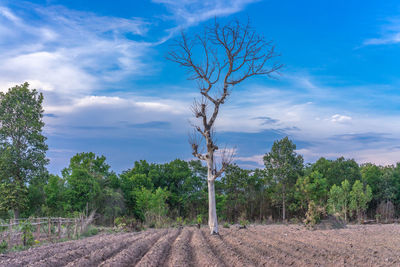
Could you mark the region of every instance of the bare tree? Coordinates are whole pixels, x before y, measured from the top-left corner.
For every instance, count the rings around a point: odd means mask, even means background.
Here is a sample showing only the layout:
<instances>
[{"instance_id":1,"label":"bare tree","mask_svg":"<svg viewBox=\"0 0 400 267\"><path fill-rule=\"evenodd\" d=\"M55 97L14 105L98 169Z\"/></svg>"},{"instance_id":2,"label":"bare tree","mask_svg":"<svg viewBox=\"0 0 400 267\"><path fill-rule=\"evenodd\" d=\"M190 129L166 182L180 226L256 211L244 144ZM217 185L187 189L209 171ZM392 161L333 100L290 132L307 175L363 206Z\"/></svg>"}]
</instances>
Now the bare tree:
<instances>
[{"instance_id":1,"label":"bare tree","mask_svg":"<svg viewBox=\"0 0 400 267\"><path fill-rule=\"evenodd\" d=\"M249 22L243 24L235 20L221 26L216 19L213 25L205 28L203 33L189 37L182 31L181 37L174 41L174 49L168 53L167 59L187 68L191 75L189 79L196 80L201 97L193 102L192 111L194 115L198 120L198 124L193 124L194 133L189 141L193 151L193 155L201 160L206 161L208 169L209 223L211 234L218 234L218 226L216 210L215 191L214 182L223 172L232 159L232 153L227 153L227 149L222 151L222 163L217 167L215 156L218 147L215 143L214 126L220 107L226 100L234 86L253 76L264 75L269 77L283 66L278 63L271 63L272 59L277 56L271 41L266 41L251 28Z\"/></svg>"}]
</instances>

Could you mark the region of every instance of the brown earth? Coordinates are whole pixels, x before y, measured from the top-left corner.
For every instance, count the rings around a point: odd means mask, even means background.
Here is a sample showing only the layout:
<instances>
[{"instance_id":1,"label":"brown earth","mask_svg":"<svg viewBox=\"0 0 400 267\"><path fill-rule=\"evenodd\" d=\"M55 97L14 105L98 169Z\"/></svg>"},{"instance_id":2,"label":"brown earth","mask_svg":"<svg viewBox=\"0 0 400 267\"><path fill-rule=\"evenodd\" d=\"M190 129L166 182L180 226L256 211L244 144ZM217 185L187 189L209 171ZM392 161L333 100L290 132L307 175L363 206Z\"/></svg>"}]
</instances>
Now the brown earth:
<instances>
[{"instance_id":1,"label":"brown earth","mask_svg":"<svg viewBox=\"0 0 400 267\"><path fill-rule=\"evenodd\" d=\"M298 225L253 225L245 229L239 229L235 225L228 229L221 227L219 236L215 235L211 236L206 228L198 229L194 227L186 227L182 229L167 229L151 230L135 233L124 233L109 235L100 235L80 240L47 245L30 249L26 251L0 255L0 266L347 266L400 266L400 224L387 224L385 225L351 225L343 229L317 230L312 231Z\"/></svg>"}]
</instances>

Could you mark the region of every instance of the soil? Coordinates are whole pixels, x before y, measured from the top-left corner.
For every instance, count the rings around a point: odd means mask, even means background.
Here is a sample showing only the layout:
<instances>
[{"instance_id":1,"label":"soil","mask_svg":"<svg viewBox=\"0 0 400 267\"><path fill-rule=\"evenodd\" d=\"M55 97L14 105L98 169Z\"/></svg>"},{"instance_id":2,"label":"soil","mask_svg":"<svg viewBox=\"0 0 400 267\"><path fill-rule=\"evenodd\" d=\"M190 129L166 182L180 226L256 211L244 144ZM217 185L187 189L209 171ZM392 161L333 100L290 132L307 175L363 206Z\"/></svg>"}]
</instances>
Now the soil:
<instances>
[{"instance_id":1,"label":"soil","mask_svg":"<svg viewBox=\"0 0 400 267\"><path fill-rule=\"evenodd\" d=\"M309 230L299 225L252 225L243 230L236 227L220 228L220 235L210 235L207 228L187 227L180 229L173 228L169 229L148 230L143 232L100 235L80 240L47 245L30 249L26 251L6 254L0 254L0 266L400 266L400 225L396 224L374 225L349 225L345 228L336 227L323 227L329 230Z\"/></svg>"}]
</instances>

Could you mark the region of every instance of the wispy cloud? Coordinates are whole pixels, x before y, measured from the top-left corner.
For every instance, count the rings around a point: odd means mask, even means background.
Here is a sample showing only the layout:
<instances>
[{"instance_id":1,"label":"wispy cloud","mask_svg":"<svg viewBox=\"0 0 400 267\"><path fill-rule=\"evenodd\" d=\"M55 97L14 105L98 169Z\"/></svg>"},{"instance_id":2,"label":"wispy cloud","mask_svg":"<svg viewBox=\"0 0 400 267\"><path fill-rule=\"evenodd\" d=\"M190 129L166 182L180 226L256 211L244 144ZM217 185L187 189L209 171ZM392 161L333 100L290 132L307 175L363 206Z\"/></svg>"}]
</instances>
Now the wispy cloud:
<instances>
[{"instance_id":1,"label":"wispy cloud","mask_svg":"<svg viewBox=\"0 0 400 267\"><path fill-rule=\"evenodd\" d=\"M395 44L400 43L400 19L398 18L389 18L386 24L382 26L382 29L379 37L372 38L366 39L363 43L363 45L382 45Z\"/></svg>"},{"instance_id":2,"label":"wispy cloud","mask_svg":"<svg viewBox=\"0 0 400 267\"><path fill-rule=\"evenodd\" d=\"M169 34L162 40L164 41L170 38L182 29L197 25L202 22L206 21L215 17L225 17L239 12L245 9L246 6L252 3L258 2L261 0L189 0L153 0L154 3L159 3L165 5L171 14L163 16L164 19L176 21L177 26L166 30Z\"/></svg>"},{"instance_id":3,"label":"wispy cloud","mask_svg":"<svg viewBox=\"0 0 400 267\"><path fill-rule=\"evenodd\" d=\"M86 94L106 88L112 82L119 81L125 78L151 74L151 68L147 67L149 63L149 51L151 45L145 42L135 41L128 38L127 34L142 36L147 33L148 23L140 19L127 19L98 16L89 12L82 12L74 11L61 7L44 7L27 4L28 6L18 8L18 15L6 7L0 7L0 23L4 26L0 28L0 59L2 63L0 67L0 84L3 89L9 85L28 81L35 87L48 91L55 91L59 94L71 95L76 94ZM41 19L31 19L33 14ZM31 16L23 16L29 11Z\"/></svg>"}]
</instances>

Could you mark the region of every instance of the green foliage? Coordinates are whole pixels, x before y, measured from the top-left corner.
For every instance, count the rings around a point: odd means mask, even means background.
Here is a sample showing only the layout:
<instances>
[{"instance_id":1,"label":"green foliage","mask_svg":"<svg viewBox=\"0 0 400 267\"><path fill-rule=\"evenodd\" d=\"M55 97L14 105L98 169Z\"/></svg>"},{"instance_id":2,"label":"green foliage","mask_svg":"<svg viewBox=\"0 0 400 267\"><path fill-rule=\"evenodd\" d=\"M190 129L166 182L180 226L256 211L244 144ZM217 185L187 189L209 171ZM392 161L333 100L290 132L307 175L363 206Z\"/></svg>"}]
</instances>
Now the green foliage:
<instances>
[{"instance_id":1,"label":"green foliage","mask_svg":"<svg viewBox=\"0 0 400 267\"><path fill-rule=\"evenodd\" d=\"M115 218L122 215L124 211L125 207L125 203L123 195L121 190L112 188L106 187L103 192L104 194L104 201L102 207L104 218L104 222L110 224L114 221Z\"/></svg>"},{"instance_id":2,"label":"green foliage","mask_svg":"<svg viewBox=\"0 0 400 267\"><path fill-rule=\"evenodd\" d=\"M281 202L282 206L282 219L286 220L286 202L292 193L292 189L299 175L301 175L303 170L303 158L295 152L297 146L287 137L274 142L270 152L264 156L264 162L267 175L271 176L276 185L276 188L274 197L277 203Z\"/></svg>"},{"instance_id":3,"label":"green foliage","mask_svg":"<svg viewBox=\"0 0 400 267\"><path fill-rule=\"evenodd\" d=\"M304 176L300 176L297 180L296 185L296 197L300 202L301 207L309 206L309 204L311 201L315 204L321 205L325 205L328 197L328 186L327 181L322 174L317 171L313 171L308 175Z\"/></svg>"},{"instance_id":4,"label":"green foliage","mask_svg":"<svg viewBox=\"0 0 400 267\"><path fill-rule=\"evenodd\" d=\"M48 147L45 143L46 138L42 135L43 121L43 107L42 109L43 96L34 89L30 91L28 82L11 88L5 93L0 92L0 185L2 183L0 197L0 208L5 209L13 209L18 218L19 212L27 208L28 196L28 192L26 185L31 182L34 177L43 175L46 171L45 166L48 162L45 156L46 151Z\"/></svg>"},{"instance_id":5,"label":"green foliage","mask_svg":"<svg viewBox=\"0 0 400 267\"><path fill-rule=\"evenodd\" d=\"M117 217L114 221L115 226L122 229L131 231L134 230L138 231L142 228L140 223L133 217L121 216L123 217Z\"/></svg>"},{"instance_id":6,"label":"green foliage","mask_svg":"<svg viewBox=\"0 0 400 267\"><path fill-rule=\"evenodd\" d=\"M82 237L88 237L96 235L99 233L99 229L95 227L92 225L90 225L86 231L82 234Z\"/></svg>"},{"instance_id":7,"label":"green foliage","mask_svg":"<svg viewBox=\"0 0 400 267\"><path fill-rule=\"evenodd\" d=\"M223 224L223 228L230 228L230 226L228 222L226 222Z\"/></svg>"},{"instance_id":8,"label":"green foliage","mask_svg":"<svg viewBox=\"0 0 400 267\"><path fill-rule=\"evenodd\" d=\"M5 253L7 251L8 247L8 243L4 240L1 242L0 243L0 253Z\"/></svg>"},{"instance_id":9,"label":"green foliage","mask_svg":"<svg viewBox=\"0 0 400 267\"><path fill-rule=\"evenodd\" d=\"M153 224L157 227L163 227L166 221L166 217L168 210L168 206L166 202L169 195L169 193L166 189L158 188L154 191L145 188L141 188L141 190L137 190L135 193L137 201L137 206L144 218L146 223L149 225L153 225Z\"/></svg>"},{"instance_id":10,"label":"green foliage","mask_svg":"<svg viewBox=\"0 0 400 267\"><path fill-rule=\"evenodd\" d=\"M323 175L323 177L327 179L328 186L330 187L335 184L340 185L345 179L351 184L353 184L355 180L361 180L361 174L359 166L355 160L351 159L346 159L341 157L333 161L324 158L320 158L312 167L312 171L317 171Z\"/></svg>"},{"instance_id":11,"label":"green foliage","mask_svg":"<svg viewBox=\"0 0 400 267\"><path fill-rule=\"evenodd\" d=\"M44 187L44 191L46 195L46 201L45 199L46 209L46 214L54 216L64 216L65 210L69 208L68 204L65 202L67 201L66 196L66 191L65 180L55 175L50 175L48 182Z\"/></svg>"},{"instance_id":12,"label":"green foliage","mask_svg":"<svg viewBox=\"0 0 400 267\"><path fill-rule=\"evenodd\" d=\"M197 224L201 225L203 221L203 217L200 213L198 216L197 214L196 222L197 220Z\"/></svg>"},{"instance_id":13,"label":"green foliage","mask_svg":"<svg viewBox=\"0 0 400 267\"><path fill-rule=\"evenodd\" d=\"M183 224L183 218L179 216L176 218L176 222L178 226L182 226Z\"/></svg>"},{"instance_id":14,"label":"green foliage","mask_svg":"<svg viewBox=\"0 0 400 267\"><path fill-rule=\"evenodd\" d=\"M328 206L328 212L333 215L339 217L340 217L346 221L347 221L349 209L350 199L350 183L346 180L344 180L341 184L341 186L333 185L329 193Z\"/></svg>"},{"instance_id":15,"label":"green foliage","mask_svg":"<svg viewBox=\"0 0 400 267\"><path fill-rule=\"evenodd\" d=\"M32 232L34 231L33 227L29 221L24 221L21 225L22 236L21 238L23 242L23 245L29 247L33 245L34 243L34 237Z\"/></svg>"},{"instance_id":16,"label":"green foliage","mask_svg":"<svg viewBox=\"0 0 400 267\"><path fill-rule=\"evenodd\" d=\"M9 182L4 182L0 184L0 210L5 211L14 210L16 216L18 216L18 211L22 210L27 208L28 204L28 189L25 184L22 184L18 182L8 183Z\"/></svg>"},{"instance_id":17,"label":"green foliage","mask_svg":"<svg viewBox=\"0 0 400 267\"><path fill-rule=\"evenodd\" d=\"M317 205L312 199L308 204L308 208L305 216L306 216L305 220L304 221L305 225L312 228L315 225L320 222L321 218L325 215L325 208L322 207Z\"/></svg>"},{"instance_id":18,"label":"green foliage","mask_svg":"<svg viewBox=\"0 0 400 267\"><path fill-rule=\"evenodd\" d=\"M248 185L249 175L249 171L242 169L235 164L233 165L228 165L225 172L225 176L221 178L222 188L226 196L225 205L224 207L225 211L226 219L230 221L237 221L238 215L247 203L247 199L245 189Z\"/></svg>"},{"instance_id":19,"label":"green foliage","mask_svg":"<svg viewBox=\"0 0 400 267\"><path fill-rule=\"evenodd\" d=\"M240 223L241 228L247 228L248 224L249 226L249 221L246 219L243 218L239 220L239 225Z\"/></svg>"},{"instance_id":20,"label":"green foliage","mask_svg":"<svg viewBox=\"0 0 400 267\"><path fill-rule=\"evenodd\" d=\"M367 204L371 201L372 197L372 190L370 186L368 185L364 186L361 182L362 181L357 180L353 185L352 190L350 193L350 211L355 213L356 214L359 221L362 219L363 211L364 213L367 208Z\"/></svg>"}]
</instances>

